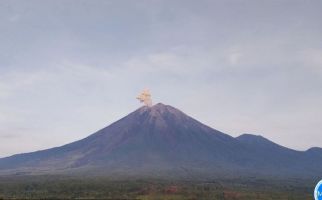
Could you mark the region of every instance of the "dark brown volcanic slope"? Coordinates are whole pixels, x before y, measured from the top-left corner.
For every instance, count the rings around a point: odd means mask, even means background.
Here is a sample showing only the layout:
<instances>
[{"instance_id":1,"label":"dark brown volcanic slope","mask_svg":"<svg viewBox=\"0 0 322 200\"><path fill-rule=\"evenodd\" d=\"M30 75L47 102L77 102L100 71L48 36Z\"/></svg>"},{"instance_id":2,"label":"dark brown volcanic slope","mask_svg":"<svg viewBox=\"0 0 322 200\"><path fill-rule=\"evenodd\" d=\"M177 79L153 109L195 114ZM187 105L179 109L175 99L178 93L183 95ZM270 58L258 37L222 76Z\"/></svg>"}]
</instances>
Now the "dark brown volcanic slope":
<instances>
[{"instance_id":1,"label":"dark brown volcanic slope","mask_svg":"<svg viewBox=\"0 0 322 200\"><path fill-rule=\"evenodd\" d=\"M0 174L24 173L29 174L65 173L72 174L97 174L109 176L149 176L208 177L231 176L255 176L312 177L322 173L322 149L314 148L304 152L292 150L278 145L262 137L247 134L234 138L211 128L193 119L175 108L160 103L152 107L142 107L125 117L84 139L59 147L36 152L16 155L0 159Z\"/></svg>"}]
</instances>

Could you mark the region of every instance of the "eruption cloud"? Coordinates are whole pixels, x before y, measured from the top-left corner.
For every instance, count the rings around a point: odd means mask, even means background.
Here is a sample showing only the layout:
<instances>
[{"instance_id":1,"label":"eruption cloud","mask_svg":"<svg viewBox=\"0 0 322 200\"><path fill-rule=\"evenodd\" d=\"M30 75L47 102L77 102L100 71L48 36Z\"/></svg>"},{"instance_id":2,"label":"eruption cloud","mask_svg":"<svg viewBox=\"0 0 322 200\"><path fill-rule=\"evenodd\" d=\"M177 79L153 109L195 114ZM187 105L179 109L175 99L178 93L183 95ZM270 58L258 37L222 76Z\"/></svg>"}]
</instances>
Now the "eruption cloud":
<instances>
[{"instance_id":1,"label":"eruption cloud","mask_svg":"<svg viewBox=\"0 0 322 200\"><path fill-rule=\"evenodd\" d=\"M150 90L143 90L137 98L140 102L146 104L144 105L150 107L152 106L152 102L151 95L149 91Z\"/></svg>"}]
</instances>

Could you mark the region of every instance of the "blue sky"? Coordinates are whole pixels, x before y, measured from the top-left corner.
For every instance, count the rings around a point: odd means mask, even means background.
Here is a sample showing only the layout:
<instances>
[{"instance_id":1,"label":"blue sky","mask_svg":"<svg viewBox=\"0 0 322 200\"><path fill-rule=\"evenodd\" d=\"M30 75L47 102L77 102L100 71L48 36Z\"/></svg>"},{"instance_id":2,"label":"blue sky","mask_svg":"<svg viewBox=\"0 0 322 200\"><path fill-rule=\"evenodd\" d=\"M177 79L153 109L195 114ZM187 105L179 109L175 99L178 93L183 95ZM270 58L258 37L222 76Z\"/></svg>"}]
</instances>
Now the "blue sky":
<instances>
[{"instance_id":1,"label":"blue sky","mask_svg":"<svg viewBox=\"0 0 322 200\"><path fill-rule=\"evenodd\" d=\"M210 126L233 136L237 136L243 133L259 134L282 145L299 150L305 150L313 146L322 146L322 0L222 0L178 1L174 0L100 1L67 0L43 1L1 0L0 5L0 157L62 145L85 137L117 120L141 106L135 98L139 92L145 88L149 88L155 103L160 102L174 106L202 122Z\"/></svg>"}]
</instances>

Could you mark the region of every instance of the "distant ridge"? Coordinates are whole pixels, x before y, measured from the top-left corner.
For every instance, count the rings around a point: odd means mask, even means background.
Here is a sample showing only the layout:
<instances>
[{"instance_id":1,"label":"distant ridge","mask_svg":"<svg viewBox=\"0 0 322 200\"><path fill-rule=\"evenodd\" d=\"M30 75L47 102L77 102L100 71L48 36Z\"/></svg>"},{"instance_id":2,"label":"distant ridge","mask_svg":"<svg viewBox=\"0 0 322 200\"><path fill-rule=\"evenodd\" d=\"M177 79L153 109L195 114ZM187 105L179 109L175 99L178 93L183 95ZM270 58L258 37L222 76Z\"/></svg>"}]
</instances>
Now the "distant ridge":
<instances>
[{"instance_id":1,"label":"distant ridge","mask_svg":"<svg viewBox=\"0 0 322 200\"><path fill-rule=\"evenodd\" d=\"M296 151L276 144L261 136L245 134L235 138L207 126L190 117L174 107L160 103L150 107L145 106L140 108L114 123L83 139L63 146L36 152L15 155L0 159L0 174L40 174L101 175L115 177L156 177L199 178L206 179L220 177L250 177L255 176L262 177L307 178L314 177L318 174L322 174L322 148L312 148L307 151Z\"/></svg>"}]
</instances>

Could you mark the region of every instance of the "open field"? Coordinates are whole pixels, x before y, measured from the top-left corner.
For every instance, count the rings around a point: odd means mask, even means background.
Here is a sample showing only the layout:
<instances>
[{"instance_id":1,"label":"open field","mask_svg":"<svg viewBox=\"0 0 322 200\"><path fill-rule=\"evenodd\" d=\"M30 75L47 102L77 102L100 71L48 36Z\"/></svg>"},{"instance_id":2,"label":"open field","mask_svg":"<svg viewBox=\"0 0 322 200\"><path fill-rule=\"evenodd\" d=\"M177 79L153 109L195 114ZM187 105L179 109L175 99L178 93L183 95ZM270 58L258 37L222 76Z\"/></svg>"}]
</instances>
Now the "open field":
<instances>
[{"instance_id":1,"label":"open field","mask_svg":"<svg viewBox=\"0 0 322 200\"><path fill-rule=\"evenodd\" d=\"M199 181L153 180L113 180L106 178L88 178L33 176L28 177L24 176L17 176L15 177L0 177L0 199L143 199L147 200L164 199L171 199L175 200L184 199L191 199L246 200L283 200L309 200L313 199L313 193L314 183L310 181L296 180L286 181L251 179L245 180L232 179L228 180L218 180L203 182Z\"/></svg>"}]
</instances>

